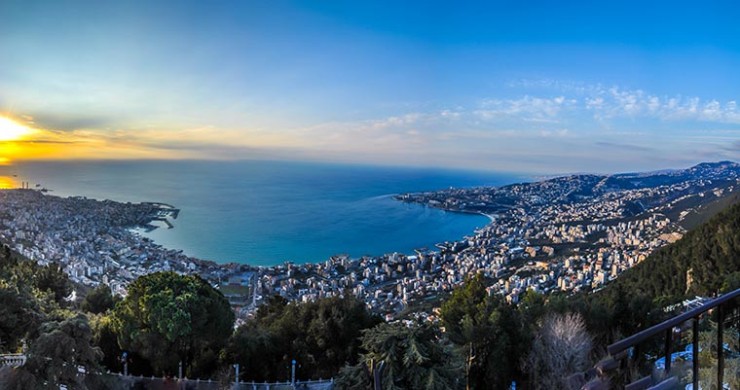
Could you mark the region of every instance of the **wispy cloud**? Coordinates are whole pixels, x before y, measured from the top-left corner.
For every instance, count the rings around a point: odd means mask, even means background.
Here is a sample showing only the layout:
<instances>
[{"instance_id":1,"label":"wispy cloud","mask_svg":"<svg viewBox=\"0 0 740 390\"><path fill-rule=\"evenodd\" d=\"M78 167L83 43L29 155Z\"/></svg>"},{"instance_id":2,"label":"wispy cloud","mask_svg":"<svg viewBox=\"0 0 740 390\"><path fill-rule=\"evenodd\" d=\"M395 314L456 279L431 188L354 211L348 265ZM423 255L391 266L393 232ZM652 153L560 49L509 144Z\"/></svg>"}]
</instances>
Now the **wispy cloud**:
<instances>
[{"instance_id":1,"label":"wispy cloud","mask_svg":"<svg viewBox=\"0 0 740 390\"><path fill-rule=\"evenodd\" d=\"M562 111L569 109L577 104L577 100L559 96L551 98L546 98L526 96L516 99L486 99L482 101L479 108L473 111L475 115L484 120L500 119L508 117L515 117L527 121L554 121Z\"/></svg>"},{"instance_id":2,"label":"wispy cloud","mask_svg":"<svg viewBox=\"0 0 740 390\"><path fill-rule=\"evenodd\" d=\"M68 113L64 114L51 111L38 111L21 116L28 124L35 125L39 125L58 132L71 131L83 129L101 129L108 128L117 123L123 122L123 116L116 117L100 115L94 115L87 113Z\"/></svg>"},{"instance_id":3,"label":"wispy cloud","mask_svg":"<svg viewBox=\"0 0 740 390\"><path fill-rule=\"evenodd\" d=\"M26 144L49 144L53 145L55 144L62 145L77 144L85 141L70 141L60 140L38 139L34 139L32 140L22 140L4 141L0 141L0 144L17 144L21 145Z\"/></svg>"},{"instance_id":4,"label":"wispy cloud","mask_svg":"<svg viewBox=\"0 0 740 390\"><path fill-rule=\"evenodd\" d=\"M594 118L600 120L624 117L635 118L651 118L666 121L696 121L718 123L740 124L740 109L736 100L728 100L722 101L712 98L703 98L695 96L672 95L674 96L653 94L641 89L634 89L617 86L605 86L601 84L590 84L568 81L562 81L550 79L523 79L508 83L509 88L534 89L539 89L565 95L572 104L568 105L573 111L586 110L592 113Z\"/></svg>"},{"instance_id":5,"label":"wispy cloud","mask_svg":"<svg viewBox=\"0 0 740 390\"><path fill-rule=\"evenodd\" d=\"M598 89L593 96L585 97L585 108L592 111L597 119L605 119L619 117L629 117L634 118L641 117L654 118L665 121L696 121L718 123L740 124L740 113L737 102L733 100L721 102L715 99L702 99L698 97L668 96L659 96L640 90L632 90L613 87L606 89Z\"/></svg>"},{"instance_id":6,"label":"wispy cloud","mask_svg":"<svg viewBox=\"0 0 740 390\"><path fill-rule=\"evenodd\" d=\"M265 157L281 155L285 157L291 154L298 154L300 149L272 134L273 139L264 139L259 130L235 129L225 129L210 125L196 127L161 129L153 127L120 129L73 128L60 130L49 127L49 123L41 121L39 117L28 115L6 116L29 130L23 137L0 142L0 157L11 161L39 159L117 159L127 158L168 159L188 158L211 159L232 159Z\"/></svg>"},{"instance_id":7,"label":"wispy cloud","mask_svg":"<svg viewBox=\"0 0 740 390\"><path fill-rule=\"evenodd\" d=\"M740 140L738 140L724 147L727 151L738 153L740 153Z\"/></svg>"},{"instance_id":8,"label":"wispy cloud","mask_svg":"<svg viewBox=\"0 0 740 390\"><path fill-rule=\"evenodd\" d=\"M657 149L643 145L639 145L623 143L616 142L602 141L597 141L593 145L603 148L640 152L655 152Z\"/></svg>"},{"instance_id":9,"label":"wispy cloud","mask_svg":"<svg viewBox=\"0 0 740 390\"><path fill-rule=\"evenodd\" d=\"M543 137L567 137L571 135L570 131L567 129L561 129L557 130L542 130L539 134Z\"/></svg>"},{"instance_id":10,"label":"wispy cloud","mask_svg":"<svg viewBox=\"0 0 740 390\"><path fill-rule=\"evenodd\" d=\"M218 125L180 126L139 125L135 127L100 128L97 124L110 125L110 120L91 117L77 122L38 113L16 118L37 129L32 138L1 144L0 149L12 158L201 158L209 159L282 158L325 159L377 163L431 165L539 171L581 171L597 160L601 166L615 170L666 167L687 162L698 157L710 159L740 158L740 112L734 100L678 96L660 96L643 90L553 81L537 83L523 82L511 85L526 92L514 98L491 97L466 105L457 104L445 106L418 105L390 115L359 120L319 122L311 125L280 128ZM535 94L531 89L543 90Z\"/></svg>"}]
</instances>

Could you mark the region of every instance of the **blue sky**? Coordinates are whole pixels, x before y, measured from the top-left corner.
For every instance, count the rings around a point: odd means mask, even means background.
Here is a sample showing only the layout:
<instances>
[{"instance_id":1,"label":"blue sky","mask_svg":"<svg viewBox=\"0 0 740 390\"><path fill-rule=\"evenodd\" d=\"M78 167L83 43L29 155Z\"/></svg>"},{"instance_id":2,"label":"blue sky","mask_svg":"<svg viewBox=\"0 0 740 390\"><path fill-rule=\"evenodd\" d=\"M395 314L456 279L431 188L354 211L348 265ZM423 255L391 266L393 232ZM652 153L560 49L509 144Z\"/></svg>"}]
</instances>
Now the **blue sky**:
<instances>
[{"instance_id":1,"label":"blue sky","mask_svg":"<svg viewBox=\"0 0 740 390\"><path fill-rule=\"evenodd\" d=\"M740 158L740 22L740 7L732 2L550 2L496 1L453 4L449 2L227 1L200 2L192 1L2 1L0 9L0 114L32 130L23 144L0 146L0 152L13 160L68 158L147 158L296 159L546 173L582 171L606 172L688 166L696 162Z\"/></svg>"}]
</instances>

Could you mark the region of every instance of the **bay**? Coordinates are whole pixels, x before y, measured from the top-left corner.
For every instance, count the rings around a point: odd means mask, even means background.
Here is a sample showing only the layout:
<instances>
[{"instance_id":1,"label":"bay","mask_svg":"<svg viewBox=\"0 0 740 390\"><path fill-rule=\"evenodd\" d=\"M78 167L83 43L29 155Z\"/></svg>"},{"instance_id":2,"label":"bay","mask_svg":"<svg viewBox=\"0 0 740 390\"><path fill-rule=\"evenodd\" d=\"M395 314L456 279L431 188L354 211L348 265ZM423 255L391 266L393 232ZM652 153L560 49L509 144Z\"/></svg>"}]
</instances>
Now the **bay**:
<instances>
[{"instance_id":1,"label":"bay","mask_svg":"<svg viewBox=\"0 0 740 390\"><path fill-rule=\"evenodd\" d=\"M189 255L222 263L231 262L268 266L288 261L299 263L323 261L336 254L346 254L355 257L396 252L411 253L418 248L432 248L435 243L459 239L490 222L485 216L451 213L418 205L406 204L393 199L392 194L460 187L508 184L522 179L516 175L486 172L294 162L258 161L217 162L213 161L67 161L63 162L26 162L3 168L5 172L18 175L18 180L50 189L52 195L79 196L128 202L156 201L171 204L182 210L172 229L161 227L146 234L164 247L182 250Z\"/></svg>"}]
</instances>

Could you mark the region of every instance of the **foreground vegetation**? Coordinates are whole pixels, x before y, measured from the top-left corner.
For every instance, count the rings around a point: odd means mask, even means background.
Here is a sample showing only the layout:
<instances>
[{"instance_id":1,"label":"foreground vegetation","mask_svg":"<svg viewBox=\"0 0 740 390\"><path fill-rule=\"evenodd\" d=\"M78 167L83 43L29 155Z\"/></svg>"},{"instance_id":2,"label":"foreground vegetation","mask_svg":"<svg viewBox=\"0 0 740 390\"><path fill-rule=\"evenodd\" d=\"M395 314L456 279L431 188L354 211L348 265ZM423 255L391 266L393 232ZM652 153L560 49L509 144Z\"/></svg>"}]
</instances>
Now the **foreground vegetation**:
<instances>
[{"instance_id":1,"label":"foreground vegetation","mask_svg":"<svg viewBox=\"0 0 740 390\"><path fill-rule=\"evenodd\" d=\"M694 294L709 296L740 287L740 205L736 204L685 235L683 239L658 251L599 292L568 297L556 294L545 296L530 291L514 306L487 292L491 282L482 275L473 275L440 305L437 322L409 320L386 323L368 311L363 303L351 297L322 299L311 303L290 303L276 296L263 305L252 319L234 329L234 316L223 295L198 276L161 273L146 275L131 284L127 298L114 297L105 285L88 292L82 302L68 298L74 289L64 272L54 265L40 266L19 256L4 245L0 251L0 353L25 351L29 360L21 369L0 369L0 387L11 389L52 389L63 383L73 388L113 388L112 378L102 373L123 371L124 362L134 375L175 376L181 365L186 377L233 380L232 363L241 365L241 380L283 381L289 378L291 360L297 360L300 379L335 377L338 389L369 389L371 371L383 363L383 389L505 389L514 381L532 388L565 389L564 378L589 366L604 353L604 345L658 322L669 315L662 308ZM85 375L79 375L79 367L84 367Z\"/></svg>"}]
</instances>

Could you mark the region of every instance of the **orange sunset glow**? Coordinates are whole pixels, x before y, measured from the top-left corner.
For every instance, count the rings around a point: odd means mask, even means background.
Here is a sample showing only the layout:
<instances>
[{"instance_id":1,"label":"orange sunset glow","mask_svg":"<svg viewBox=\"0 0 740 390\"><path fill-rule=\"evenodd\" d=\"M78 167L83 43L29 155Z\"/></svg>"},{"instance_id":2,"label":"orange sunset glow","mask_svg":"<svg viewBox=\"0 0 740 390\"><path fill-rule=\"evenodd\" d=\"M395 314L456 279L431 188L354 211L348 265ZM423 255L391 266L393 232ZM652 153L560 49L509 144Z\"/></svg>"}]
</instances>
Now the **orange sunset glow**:
<instances>
[{"instance_id":1,"label":"orange sunset glow","mask_svg":"<svg viewBox=\"0 0 740 390\"><path fill-rule=\"evenodd\" d=\"M81 128L70 130L58 130L37 122L29 116L18 116L6 114L0 116L0 165L7 165L17 161L40 160L68 160L73 159L86 160L121 159L181 159L209 157L213 159L227 159L235 157L229 153L209 154L208 148L218 148L226 146L233 148L279 144L290 147L299 144L288 137L276 136L257 131L243 130L239 131L209 126L204 126L185 128L181 126L164 126L157 128L150 126L134 129L93 129Z\"/></svg>"},{"instance_id":2,"label":"orange sunset glow","mask_svg":"<svg viewBox=\"0 0 740 390\"><path fill-rule=\"evenodd\" d=\"M6 116L0 116L0 165L7 165L16 160L39 158L43 158L50 154L48 150L56 145L50 144L42 143L36 143L40 137L45 137L44 132L22 123L22 121ZM5 180L0 184L0 188L11 188L16 185L11 181Z\"/></svg>"},{"instance_id":3,"label":"orange sunset glow","mask_svg":"<svg viewBox=\"0 0 740 390\"><path fill-rule=\"evenodd\" d=\"M0 189L11 189L18 188L19 186L17 181L15 178L8 176L0 176Z\"/></svg>"},{"instance_id":4,"label":"orange sunset glow","mask_svg":"<svg viewBox=\"0 0 740 390\"><path fill-rule=\"evenodd\" d=\"M8 118L4 117L0 117L0 141L4 142L7 141L13 141L20 140L34 132L33 129L18 123Z\"/></svg>"},{"instance_id":5,"label":"orange sunset glow","mask_svg":"<svg viewBox=\"0 0 740 390\"><path fill-rule=\"evenodd\" d=\"M8 115L0 117L0 165L11 165L14 161L33 160L86 159L130 158L165 158L182 157L156 147L147 145L141 138L134 135L121 136L117 133L110 134L105 132L90 130L58 131L51 129L37 128L31 118L26 121ZM146 138L157 138L158 132L148 132ZM14 184L0 183L0 187L7 188ZM160 135L166 142L169 137Z\"/></svg>"}]
</instances>

